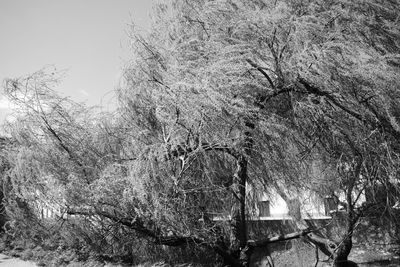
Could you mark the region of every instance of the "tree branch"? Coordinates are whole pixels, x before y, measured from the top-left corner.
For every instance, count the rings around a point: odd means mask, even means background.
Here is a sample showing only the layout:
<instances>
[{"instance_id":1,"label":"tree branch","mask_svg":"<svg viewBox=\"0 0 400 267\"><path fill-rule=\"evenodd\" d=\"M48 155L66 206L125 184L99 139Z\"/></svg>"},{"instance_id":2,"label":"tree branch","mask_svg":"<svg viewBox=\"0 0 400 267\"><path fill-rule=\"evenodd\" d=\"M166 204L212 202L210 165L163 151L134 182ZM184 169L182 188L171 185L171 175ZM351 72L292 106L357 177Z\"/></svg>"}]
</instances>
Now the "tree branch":
<instances>
[{"instance_id":1,"label":"tree branch","mask_svg":"<svg viewBox=\"0 0 400 267\"><path fill-rule=\"evenodd\" d=\"M316 87L312 85L307 81L303 78L299 77L298 82L302 85L303 85L307 92L320 96L323 96L330 100L334 105L347 113L357 119L364 122L365 121L362 116L358 113L349 109L337 101L330 93L323 91Z\"/></svg>"},{"instance_id":2,"label":"tree branch","mask_svg":"<svg viewBox=\"0 0 400 267\"><path fill-rule=\"evenodd\" d=\"M264 69L256 64L256 63L249 59L246 59L246 60L251 66L259 71L268 81L271 86L271 88L276 89L274 84L272 80L269 76L264 70Z\"/></svg>"},{"instance_id":3,"label":"tree branch","mask_svg":"<svg viewBox=\"0 0 400 267\"><path fill-rule=\"evenodd\" d=\"M224 144L202 142L202 143L196 146L192 147L188 147L185 145L179 145L174 149L169 152L170 155L177 158L179 157L195 151L196 150L200 147L202 150L207 151L219 151L224 152L232 156L237 159L238 158L240 154L233 149L229 146Z\"/></svg>"},{"instance_id":4,"label":"tree branch","mask_svg":"<svg viewBox=\"0 0 400 267\"><path fill-rule=\"evenodd\" d=\"M152 238L154 243L160 245L173 246L173 247L185 245L190 243L193 244L200 244L205 242L197 237L189 236L177 236L173 235L169 236L161 235L159 229L150 229L146 227L143 222L140 218L133 218L135 219L121 217L114 214L114 215L107 212L102 211L98 209L94 209L93 211L87 210L76 210L68 209L67 214L71 215L94 216L100 216L109 219L114 222L121 224L147 237Z\"/></svg>"},{"instance_id":5,"label":"tree branch","mask_svg":"<svg viewBox=\"0 0 400 267\"><path fill-rule=\"evenodd\" d=\"M85 167L81 162L79 158L68 148L61 138L56 132L50 124L47 119L44 115L42 115L40 116L45 125L46 128L57 141L63 150L68 154L69 158L77 164L81 169L85 177L87 183L89 183L90 182L87 176L87 173Z\"/></svg>"},{"instance_id":6,"label":"tree branch","mask_svg":"<svg viewBox=\"0 0 400 267\"><path fill-rule=\"evenodd\" d=\"M222 257L228 263L233 267L240 267L242 266L239 261L230 255L224 248L217 244L212 244L208 243L204 240L197 237L191 236L179 236L173 235L169 236L161 235L159 234L159 230L152 230L145 227L143 222L138 218L133 219L127 218L118 217L107 212L96 209L92 211L84 210L78 210L68 209L66 213L70 215L95 216L100 216L104 217L129 228L143 235L152 239L155 244L160 245L164 245L172 247L184 246L190 244L200 245L209 248L213 250Z\"/></svg>"},{"instance_id":7,"label":"tree branch","mask_svg":"<svg viewBox=\"0 0 400 267\"><path fill-rule=\"evenodd\" d=\"M253 247L264 247L272 243L294 239L299 238L305 236L314 231L317 231L315 230L307 229L305 230L288 234L284 235L281 235L273 237L258 241L250 240L247 243L248 246Z\"/></svg>"},{"instance_id":8,"label":"tree branch","mask_svg":"<svg viewBox=\"0 0 400 267\"><path fill-rule=\"evenodd\" d=\"M334 250L337 248L337 244L329 239L320 236L313 233L319 230L324 227L316 229L309 229L284 235L281 235L273 237L258 241L250 240L247 242L247 246L254 248L261 247L265 247L272 243L280 242L298 238L305 237L307 241L311 242L313 244L319 248L323 253L329 257L333 257Z\"/></svg>"}]
</instances>

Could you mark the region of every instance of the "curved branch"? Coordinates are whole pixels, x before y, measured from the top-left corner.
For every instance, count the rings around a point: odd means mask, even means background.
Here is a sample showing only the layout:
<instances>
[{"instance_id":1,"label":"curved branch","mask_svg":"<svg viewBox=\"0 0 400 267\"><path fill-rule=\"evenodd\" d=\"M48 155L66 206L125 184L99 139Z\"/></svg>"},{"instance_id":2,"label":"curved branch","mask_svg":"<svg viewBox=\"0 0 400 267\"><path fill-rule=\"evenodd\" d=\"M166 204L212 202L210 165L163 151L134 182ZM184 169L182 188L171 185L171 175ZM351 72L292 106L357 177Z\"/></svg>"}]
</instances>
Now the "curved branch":
<instances>
[{"instance_id":1,"label":"curved branch","mask_svg":"<svg viewBox=\"0 0 400 267\"><path fill-rule=\"evenodd\" d=\"M256 64L256 63L249 59L246 59L246 60L252 67L256 69L266 78L273 89L276 89L274 84L272 80L269 76L264 70L264 69Z\"/></svg>"},{"instance_id":2,"label":"curved branch","mask_svg":"<svg viewBox=\"0 0 400 267\"><path fill-rule=\"evenodd\" d=\"M173 235L169 236L165 236L160 234L158 229L150 229L145 226L143 222L140 218L133 218L135 219L121 217L114 214L96 209L92 211L90 210L78 210L68 209L67 214L71 215L94 216L100 216L109 219L114 222L118 223L127 227L147 237L152 238L155 244L170 246L174 246L173 247L185 245L190 243L193 244L201 244L205 242L197 237L189 236L177 236Z\"/></svg>"},{"instance_id":3,"label":"curved branch","mask_svg":"<svg viewBox=\"0 0 400 267\"><path fill-rule=\"evenodd\" d=\"M68 209L66 213L70 215L95 216L101 216L131 229L143 235L152 239L155 244L159 245L163 245L173 247L183 246L191 244L198 245L209 248L213 250L223 258L229 264L234 267L241 267L240 262L231 255L221 246L217 244L212 244L208 243L204 240L194 236L179 236L173 235L169 236L161 235L159 234L159 230L155 229L153 230L148 228L144 225L143 221L138 218L133 219L120 217L115 214L113 214L96 209L92 211L88 210L78 210Z\"/></svg>"},{"instance_id":4,"label":"curved branch","mask_svg":"<svg viewBox=\"0 0 400 267\"><path fill-rule=\"evenodd\" d=\"M349 109L337 101L330 93L323 91L316 87L310 84L309 82L302 78L299 78L298 81L301 85L303 85L307 92L320 96L323 96L330 100L335 106L341 109L350 115L359 120L364 122L365 121L362 116L358 113Z\"/></svg>"}]
</instances>

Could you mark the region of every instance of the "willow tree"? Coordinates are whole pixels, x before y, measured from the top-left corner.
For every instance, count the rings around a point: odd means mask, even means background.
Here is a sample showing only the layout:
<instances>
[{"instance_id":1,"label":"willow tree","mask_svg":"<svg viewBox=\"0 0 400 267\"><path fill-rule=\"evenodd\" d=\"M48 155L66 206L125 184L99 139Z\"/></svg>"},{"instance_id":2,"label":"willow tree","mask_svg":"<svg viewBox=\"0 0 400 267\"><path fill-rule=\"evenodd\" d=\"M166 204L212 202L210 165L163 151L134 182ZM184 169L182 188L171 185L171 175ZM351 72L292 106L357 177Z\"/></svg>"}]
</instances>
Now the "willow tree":
<instances>
[{"instance_id":1,"label":"willow tree","mask_svg":"<svg viewBox=\"0 0 400 267\"><path fill-rule=\"evenodd\" d=\"M10 165L6 155L7 153L7 149L10 145L11 143L9 139L5 137L0 137L0 186L1 184L0 199L1 203L0 204L0 226L2 230L0 231L4 231L4 228L3 228L7 221L7 216L4 203L6 202L4 188L5 181L7 173L10 167Z\"/></svg>"},{"instance_id":2,"label":"willow tree","mask_svg":"<svg viewBox=\"0 0 400 267\"><path fill-rule=\"evenodd\" d=\"M53 238L53 242L64 232L72 231L66 236L67 242L73 243L70 239L73 231L82 228L80 235L76 235L79 242L70 245L78 247L82 244L91 246L91 243L104 242L104 237L100 238L94 236L109 235L111 223L106 222L100 223L92 216L87 220L70 220L65 224L68 209L81 209L92 210L103 209L98 196L102 189L100 181L111 169L110 165L119 162L120 139L118 138L119 132L113 129L112 123L107 114L98 113L95 108L90 109L81 104L73 102L69 98L58 95L54 88L61 82L62 74L48 69L44 69L27 76L14 79L10 79L5 82L5 92L8 97L15 105L14 120L6 124L5 129L13 142L11 147L4 155L9 164L6 180L7 208L12 209L9 213L11 222L16 223L13 230L21 232L36 232L34 237L38 243ZM48 210L54 214L53 219L61 224L61 227L52 227L46 228L50 219L43 215L43 210ZM63 230L68 224L69 230ZM102 247L105 251L110 247Z\"/></svg>"},{"instance_id":3,"label":"willow tree","mask_svg":"<svg viewBox=\"0 0 400 267\"><path fill-rule=\"evenodd\" d=\"M22 157L15 169L15 179L25 191L25 197L29 198L29 186L35 189L44 184L43 177L54 177L64 195L58 199L70 214L96 217L135 231L140 237L158 244L172 246L189 245L213 250L223 258L225 265L248 266L255 248L263 248L280 238L250 236L247 217L253 214L258 192L269 191L272 185L309 188L308 169L317 157L321 157L320 163L333 171L334 182L317 185L319 190L325 192L345 190L347 205L345 234L337 241L309 234L308 238L332 258L337 266L346 262L351 249L354 226L362 212L354 206L357 195L370 185L391 184L397 180L397 164L399 127L397 122L398 52L399 31L396 23L398 6L397 2L303 1L176 1L161 2L155 6L154 24L149 36L131 35L135 58L126 68L124 82L119 90L120 107L114 118L112 131L74 104L53 94L49 87L53 80L39 79L14 80L8 83L9 95L28 111L14 126L14 135L23 145ZM310 229L305 230L285 237L292 238L308 234Z\"/></svg>"},{"instance_id":4,"label":"willow tree","mask_svg":"<svg viewBox=\"0 0 400 267\"><path fill-rule=\"evenodd\" d=\"M246 185L265 185L276 176L288 183L297 171L302 171L302 165L281 157L291 145L294 152L309 156L308 161L321 154L325 159L324 164L335 169L339 189L344 189L346 197L347 224L345 233L337 243L326 240L322 247L338 266L346 261L351 249L354 226L362 212L356 210L355 203L361 191L377 181L376 170L383 174L384 184L396 181L397 145L399 130L397 118L397 95L399 63L399 29L396 22L399 5L394 1L304 1L300 3L293 1L171 1L156 5L155 23L148 37L132 36L136 59L126 72L126 84L120 92L126 122L133 121L146 110L148 128L140 136L167 154L182 159L180 175L185 174L187 164L200 153L211 152L228 155L237 167L231 166L231 189L233 193L231 223L230 255L246 266L247 258L238 251L250 253L245 244L249 244L246 226ZM307 179L293 181L307 187ZM389 147L388 151L373 150L374 147ZM311 240L320 245L317 239L310 235Z\"/></svg>"},{"instance_id":5,"label":"willow tree","mask_svg":"<svg viewBox=\"0 0 400 267\"><path fill-rule=\"evenodd\" d=\"M230 213L227 234L230 238L223 240L217 236L207 242L231 264L248 264L252 249L247 248L248 233L246 216L251 213L252 202L246 200L246 187L262 188L258 193L265 190L264 186L273 172L286 172L286 168L269 168L268 163L280 157L281 146L291 136L280 118L261 106L260 94L265 84L254 79L259 74L251 65L253 61L251 44L244 42L246 28L240 28L249 14L239 14L242 10L235 10L235 6L227 2L199 2L193 3L177 1L171 4L159 4L152 34L147 38L132 35L136 59L126 72L126 84L119 93L126 122L131 123L135 135L145 146L153 149L156 143L157 154L177 162L178 168L171 167L172 174L167 175L183 193L182 197L186 198L186 192L201 192L209 203L216 200L215 195L208 193L216 190L221 191L219 198L224 201ZM209 184L209 177L202 174L211 172L214 181L207 187L195 188L193 180L205 185ZM250 4L242 7L247 12L253 12L257 5ZM198 164L204 169L197 178L191 171L198 168ZM208 205L205 213L212 213L216 207ZM139 133L134 129L139 125L144 126ZM204 236L206 228L201 228L197 230ZM169 209L163 209L160 214L169 213ZM231 30L226 29L226 25L235 25ZM300 166L293 164L289 167L292 170ZM219 167L216 163L225 162L223 167ZM140 120L144 116L148 117L147 121ZM154 179L144 180L152 184ZM187 179L189 184L182 183ZM143 151L141 145L138 150Z\"/></svg>"}]
</instances>

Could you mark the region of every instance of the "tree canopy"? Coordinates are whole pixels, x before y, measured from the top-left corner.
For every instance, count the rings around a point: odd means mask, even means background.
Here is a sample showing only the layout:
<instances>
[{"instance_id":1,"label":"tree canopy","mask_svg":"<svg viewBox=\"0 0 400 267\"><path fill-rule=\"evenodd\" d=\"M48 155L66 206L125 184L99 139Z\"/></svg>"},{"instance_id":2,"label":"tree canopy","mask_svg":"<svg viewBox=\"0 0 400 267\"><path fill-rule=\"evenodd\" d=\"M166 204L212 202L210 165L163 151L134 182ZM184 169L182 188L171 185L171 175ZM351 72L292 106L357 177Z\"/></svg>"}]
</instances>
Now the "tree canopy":
<instances>
[{"instance_id":1,"label":"tree canopy","mask_svg":"<svg viewBox=\"0 0 400 267\"><path fill-rule=\"evenodd\" d=\"M288 203L290 212L295 212L289 204L304 190L309 190L322 198L327 195L335 196L346 208L345 234L338 240L316 238L313 229L296 225L298 232L287 238L305 236L339 264L346 260L352 246L352 236L359 218L376 212L382 203L373 201L360 207L356 204L362 194L378 192L383 187L388 189L385 213L398 228L394 203L399 200L398 173L400 149L399 103L400 29L398 25L400 6L397 1L309 1L175 0L158 2L154 7L153 24L150 34L144 36L131 31L133 59L124 71L124 81L118 90L119 108L114 114L104 114L56 95L52 88L60 79L43 71L18 79L7 80L5 92L22 109L19 118L7 126L14 143L9 152L11 165L8 177L15 194L35 209L35 203L57 203L66 214L98 218L102 223L130 229L140 237L158 244L173 246L189 245L212 250L223 258L225 265L248 266L253 250L267 245L272 240L268 235L253 241L249 228L248 218L255 214L257 203L263 193L278 192ZM346 197L339 200L340 192Z\"/></svg>"}]
</instances>

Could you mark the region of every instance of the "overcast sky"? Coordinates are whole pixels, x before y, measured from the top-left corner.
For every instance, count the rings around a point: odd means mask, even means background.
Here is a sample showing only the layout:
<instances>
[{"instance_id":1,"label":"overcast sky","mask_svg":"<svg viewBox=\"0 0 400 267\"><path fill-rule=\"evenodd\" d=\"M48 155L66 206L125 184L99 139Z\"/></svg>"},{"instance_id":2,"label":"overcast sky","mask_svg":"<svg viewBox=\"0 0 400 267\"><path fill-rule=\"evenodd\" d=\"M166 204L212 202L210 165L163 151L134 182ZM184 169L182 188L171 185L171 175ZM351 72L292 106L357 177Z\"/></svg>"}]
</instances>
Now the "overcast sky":
<instances>
[{"instance_id":1,"label":"overcast sky","mask_svg":"<svg viewBox=\"0 0 400 267\"><path fill-rule=\"evenodd\" d=\"M58 69L67 69L67 75L62 84L58 89L64 96L69 96L78 101L85 101L90 105L106 105L112 97L112 91L117 84L124 62L129 59L129 52L127 42L127 34L128 26L132 21L139 27L144 30L149 26L149 14L151 10L151 0L0 0L0 82L7 78L19 77L39 70L47 65L53 65ZM0 94L0 123L4 120L5 115L8 111L6 99Z\"/></svg>"}]
</instances>

